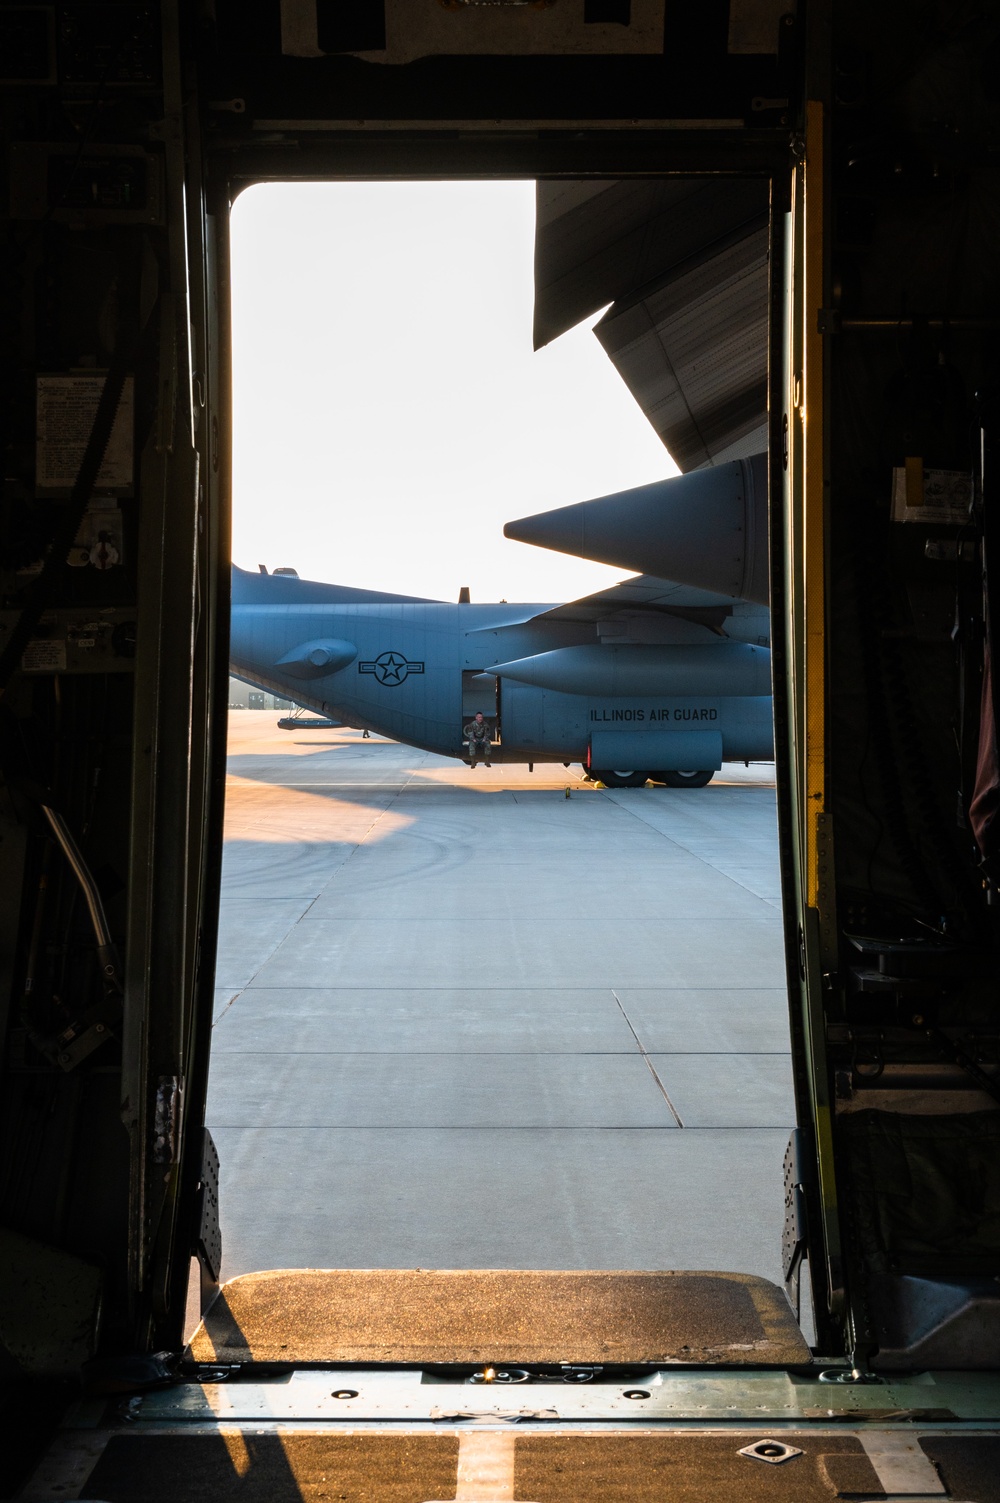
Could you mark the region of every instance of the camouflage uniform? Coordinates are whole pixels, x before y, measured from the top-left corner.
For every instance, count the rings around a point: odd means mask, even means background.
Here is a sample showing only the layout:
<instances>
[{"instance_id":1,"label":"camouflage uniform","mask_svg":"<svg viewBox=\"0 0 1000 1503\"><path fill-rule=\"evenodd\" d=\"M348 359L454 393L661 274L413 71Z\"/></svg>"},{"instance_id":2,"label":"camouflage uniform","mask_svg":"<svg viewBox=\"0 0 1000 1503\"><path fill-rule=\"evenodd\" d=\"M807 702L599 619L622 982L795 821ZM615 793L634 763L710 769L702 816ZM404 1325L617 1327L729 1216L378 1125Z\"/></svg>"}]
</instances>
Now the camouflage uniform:
<instances>
[{"instance_id":1,"label":"camouflage uniform","mask_svg":"<svg viewBox=\"0 0 1000 1503\"><path fill-rule=\"evenodd\" d=\"M485 719L481 722L474 719L463 728L463 735L469 744L470 765L474 768L477 764L477 759L482 757L487 766L491 766L490 755L492 745L489 725Z\"/></svg>"}]
</instances>

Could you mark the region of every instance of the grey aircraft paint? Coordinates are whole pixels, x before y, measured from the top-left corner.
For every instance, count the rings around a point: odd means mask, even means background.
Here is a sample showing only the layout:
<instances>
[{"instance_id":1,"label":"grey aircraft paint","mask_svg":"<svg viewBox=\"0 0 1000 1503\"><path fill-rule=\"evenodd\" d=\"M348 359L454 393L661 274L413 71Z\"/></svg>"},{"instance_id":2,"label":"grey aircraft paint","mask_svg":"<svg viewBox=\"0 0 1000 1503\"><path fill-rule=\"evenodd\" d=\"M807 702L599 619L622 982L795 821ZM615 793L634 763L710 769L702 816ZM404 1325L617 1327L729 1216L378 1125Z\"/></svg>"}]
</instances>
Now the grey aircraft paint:
<instances>
[{"instance_id":1,"label":"grey aircraft paint","mask_svg":"<svg viewBox=\"0 0 1000 1503\"><path fill-rule=\"evenodd\" d=\"M322 603L312 598L316 586L301 580L302 602L265 603L274 576L252 575L234 567L231 666L238 677L327 716L376 731L424 749L458 757L463 755L462 728L477 707L499 722L498 761L573 761L603 765L589 754L595 736L612 728L618 733L616 767L625 752L629 767L660 768L661 748L649 734L711 729L721 736L718 759L761 759L771 756L771 719L766 649L727 640L683 618L656 612L660 644L601 645L600 628L616 624L612 608L597 622L548 620L551 606L455 605L442 602L403 602L389 595L360 604L337 600L334 586ZM304 679L300 665L313 643L353 646L352 661ZM529 640L535 654L510 661L508 634L522 653ZM678 764L704 766L674 740ZM704 693L697 693L697 662L704 654ZM610 692L615 674L622 680L620 693ZM546 682L523 682L526 673Z\"/></svg>"},{"instance_id":2,"label":"grey aircraft paint","mask_svg":"<svg viewBox=\"0 0 1000 1503\"><path fill-rule=\"evenodd\" d=\"M737 642L707 642L695 644L657 645L645 643L562 647L492 667L491 673L502 678L575 695L630 696L648 694L652 682L671 695L710 694L727 696L768 694L770 690L770 653L764 648Z\"/></svg>"},{"instance_id":3,"label":"grey aircraft paint","mask_svg":"<svg viewBox=\"0 0 1000 1503\"><path fill-rule=\"evenodd\" d=\"M544 545L597 558L613 531L612 502L622 509L617 548L631 557L650 552L672 571L669 578L645 574L570 604L454 604L300 580L287 571L270 575L234 569L230 668L237 677L327 716L440 754L463 757L462 727L481 709L494 728L496 761L579 762L599 770L717 769L723 760L761 760L772 756L769 631L759 540L767 528L759 513L760 483L753 460L644 487L638 514L629 493L583 504L596 509L595 528L581 524L579 506L543 515ZM529 533L537 518L510 525Z\"/></svg>"}]
</instances>

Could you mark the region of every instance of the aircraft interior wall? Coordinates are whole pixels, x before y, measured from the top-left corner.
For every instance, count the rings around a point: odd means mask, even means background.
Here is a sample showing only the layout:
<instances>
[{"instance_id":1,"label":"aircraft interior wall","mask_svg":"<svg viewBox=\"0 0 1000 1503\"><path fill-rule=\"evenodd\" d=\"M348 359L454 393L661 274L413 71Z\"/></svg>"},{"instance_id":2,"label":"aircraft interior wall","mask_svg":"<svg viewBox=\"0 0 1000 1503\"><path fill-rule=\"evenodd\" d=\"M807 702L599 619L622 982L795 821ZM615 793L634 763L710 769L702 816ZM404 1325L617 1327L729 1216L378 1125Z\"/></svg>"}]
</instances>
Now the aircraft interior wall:
<instances>
[{"instance_id":1,"label":"aircraft interior wall","mask_svg":"<svg viewBox=\"0 0 1000 1503\"><path fill-rule=\"evenodd\" d=\"M680 1498L746 1498L751 1483L801 1496L941 1496L996 1503L1000 1321L998 696L993 628L998 618L999 279L1000 23L989 0L804 0L783 10L761 0L642 7L642 46L617 42L633 11L559 28L562 6L470 5L351 7L360 36L323 0L186 0L96 5L0 9L8 196L0 260L3 498L0 520L0 1026L0 1383L14 1492L85 1379L97 1395L109 1496L150 1497L119 1457L141 1454L149 1486L177 1486L163 1454L195 1406L229 1496L301 1497L270 1403L294 1393L295 1423L327 1425L309 1467L356 1398L364 1482L406 1465L385 1427L448 1425L446 1469L413 1484L413 1500L500 1474L499 1497L523 1496L635 1497L661 1485L663 1460L635 1450L637 1416L662 1427ZM255 181L518 175L540 181L538 343L593 294L592 267L615 268L604 342L668 443L678 433L692 468L768 449L772 673L786 955L798 1125L786 1162L785 1276L792 1301L808 1275L818 1340L809 1352L782 1293L662 1275L638 1319L627 1274L611 1274L598 1301L571 1275L541 1275L546 1311L580 1314L594 1399L553 1386L516 1411L470 1407L448 1352L475 1356L461 1383L493 1382L494 1288L463 1306L458 1270L444 1302L459 1324L441 1336L441 1299L411 1304L400 1379L362 1349L383 1387L332 1390L328 1368L358 1357L327 1321L331 1301L290 1282L217 1329L218 1348L249 1380L231 1434L220 1435L219 1356L181 1368L187 1275L197 1258L207 1304L219 1280L218 1157L204 1129L222 839L230 565L229 206ZM591 1337L623 1308L639 1372L601 1378ZM501 715L530 743L559 701L510 682L501 688ZM321 1343L321 1378L254 1364L287 1330ZM651 287L643 257L621 272L654 219L656 244L675 214L684 249ZM614 1430L613 1455L597 1482L581 1460L595 1425ZM455 20L493 38L428 54L426 39ZM662 196L629 189L665 177L706 191ZM751 300L768 359L740 339ZM744 1320L758 1321L760 1368L748 1373ZM647 367L630 338L640 326L659 348ZM533 1446L549 1458L539 1472L522 1469ZM152 1430L128 1433L146 1403ZM528 26L551 28L521 52Z\"/></svg>"},{"instance_id":2,"label":"aircraft interior wall","mask_svg":"<svg viewBox=\"0 0 1000 1503\"><path fill-rule=\"evenodd\" d=\"M838 1232L814 1201L814 1224L826 1222L824 1282L830 1310L842 1309L857 1358L888 1369L933 1350L970 1365L993 1362L999 1306L982 1274L1000 1253L995 1234L1000 1180L987 1168L1000 1094L995 976L998 935L992 825L996 783L992 681L992 475L997 287L992 268L998 193L980 146L996 136L996 95L985 60L998 35L983 11L955 31L952 50L929 47L924 33L897 31L900 14L837 6L829 114L806 125L825 161L825 197L797 183L791 224L819 305L791 346L789 488L800 516L787 515L806 583L795 622L804 704L793 733L807 769L818 729L809 679L825 663L828 760L801 781L799 797L819 807L802 822L804 875L801 967L823 997L824 1063L813 1061L813 1112L829 1101L836 1168L823 1193L839 1197ZM981 1198L973 1209L965 1173L971 1161L982 1165ZM809 607L825 591L825 629ZM817 490L807 477L811 426ZM818 392L824 409L821 433L813 423Z\"/></svg>"},{"instance_id":3,"label":"aircraft interior wall","mask_svg":"<svg viewBox=\"0 0 1000 1503\"><path fill-rule=\"evenodd\" d=\"M207 1072L207 1033L198 990L211 985L215 938L212 877L218 868L215 729L225 721L225 627L218 611L218 562L228 552L220 483L226 417L219 404L217 305L208 281L219 242L205 210L195 153L188 155L177 61L177 15L150 7L114 8L98 17L78 6L56 21L46 8L5 10L2 116L9 170L3 249L4 494L0 519L0 763L3 779L3 1083L0 1087L0 1217L3 1273L2 1362L14 1371L72 1374L99 1349L148 1349L153 1328L178 1322L204 1152L198 1099ZM172 1254L179 1234L183 1269Z\"/></svg>"}]
</instances>

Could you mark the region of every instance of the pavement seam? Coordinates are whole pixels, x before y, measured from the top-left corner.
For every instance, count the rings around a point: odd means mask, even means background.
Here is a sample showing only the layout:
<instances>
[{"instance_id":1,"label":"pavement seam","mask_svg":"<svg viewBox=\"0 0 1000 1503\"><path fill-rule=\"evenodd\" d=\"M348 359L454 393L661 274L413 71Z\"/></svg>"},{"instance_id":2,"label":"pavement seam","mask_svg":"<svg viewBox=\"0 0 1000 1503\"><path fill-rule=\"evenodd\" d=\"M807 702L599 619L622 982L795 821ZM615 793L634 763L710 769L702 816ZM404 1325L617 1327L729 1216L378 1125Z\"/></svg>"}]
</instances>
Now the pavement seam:
<instances>
[{"instance_id":1,"label":"pavement seam","mask_svg":"<svg viewBox=\"0 0 1000 1503\"><path fill-rule=\"evenodd\" d=\"M462 986L441 986L433 984L408 984L404 986L378 987L336 984L332 986L320 983L311 986L305 983L297 983L291 989L286 983L280 982L273 985L258 985L255 991L274 990L357 992L365 993L373 990L409 993L419 991L466 994L468 989ZM707 993L727 992L752 993L773 991L784 999L787 994L784 988L761 985L718 987L693 985L673 988L660 985L629 986L630 991L649 992L657 996L679 992L703 991ZM478 989L504 995L513 992L566 992L575 997L581 989L571 987L491 986L487 984ZM581 988L603 997L605 987Z\"/></svg>"},{"instance_id":2,"label":"pavement seam","mask_svg":"<svg viewBox=\"0 0 1000 1503\"><path fill-rule=\"evenodd\" d=\"M679 821L679 835L662 828L663 810L646 809L630 838L617 819L618 808L638 814L636 797L593 799L575 812L565 810L564 786L570 784L574 793L598 793L561 768L541 768L539 772L560 774L559 785L544 790L519 776L517 767L501 770L492 786L478 772L475 780L459 764L437 771L440 760L389 744L393 759L409 759L393 769L391 779L347 785L330 766L336 761L328 752L305 760L315 771L331 768L330 776L317 781L279 781L266 790L276 798L265 812L253 789L249 801L253 815L236 838L250 842L267 835L297 844L300 819L302 829L314 834L345 822L349 837L340 849L303 850L301 868L289 857L281 866L281 885L286 875L308 870L317 879L295 883L301 895L300 916L320 931L315 937L293 923L284 937L289 945L281 964L264 965L246 986L226 992L227 1012L236 1000L245 1002L231 1027L235 1050L213 1049L213 1062L218 1060L220 1080L270 1081L269 1060L275 1076L294 1082L313 1073L354 1082L342 1101L332 1100L321 1079L315 1103L304 1114L306 1122L266 1122L267 1112L288 1103L291 1110L296 1096L291 1091L283 1101L244 1099L227 1103L233 1107L232 1118L226 1108L214 1124L221 1146L225 1146L226 1218L237 1229L231 1247L242 1248L245 1243L268 1242L267 1256L273 1257L272 1240L280 1239L282 1219L288 1216L284 1189L290 1185L294 1196L291 1218L297 1225L287 1240L293 1251L278 1260L289 1264L301 1260L301 1244L322 1244L319 1262L329 1258L328 1244L342 1234L364 1246L364 1256L346 1260L360 1263L371 1258L370 1243L395 1245L402 1234L408 1256L394 1261L409 1264L442 1257L445 1243L454 1243L453 1224L464 1237L470 1210L477 1214L471 1229L475 1251L487 1266L496 1260L497 1248L485 1244L503 1240L509 1229L489 1230L484 1238L481 1225L492 1228L491 1215L516 1227L516 1251L512 1245L505 1260L517 1254L535 1266L540 1254L533 1252L535 1237L553 1241L563 1264L567 1261L563 1244L575 1250L567 1260L575 1267L580 1258L591 1258L593 1193L608 1196L613 1234L608 1236L612 1251L598 1257L602 1267L629 1263L626 1241L651 1235L644 1222L618 1227L617 1204L631 1207L634 1192L642 1205L642 1194L618 1187L633 1176L619 1172L634 1159L650 1166L653 1179L666 1175L665 1194L669 1197L676 1185L700 1214L703 1201L709 1206L705 1228L698 1225L696 1241L712 1244L728 1227L717 1228L715 1177L730 1185L734 1164L748 1164L753 1177L773 1168L774 1155L779 1163L789 1124L768 1103L761 1123L702 1124L699 1113L686 1100L688 1084L681 1091L691 1121L681 1122L664 1087L676 1064L681 1075L699 1073L698 1057L709 1074L719 1062L720 1072L734 1051L719 1047L719 1033L710 1034L708 1045L647 1051L635 1029L646 1031L661 1010L691 1019L721 1007L741 1019L784 996L780 967L777 979L764 969L754 985L742 963L727 987L705 984L711 972L700 960L687 975L679 952L688 953L682 930L669 918L649 915L667 928L662 940L671 965L659 967L654 985L649 974L639 974L624 985L630 1004L645 1009L633 1027L626 1005L613 988L624 981L617 975L613 984L607 971L596 987L584 971L584 986L538 987L535 974L501 985L488 973L475 989L483 995L467 1042L473 1047L458 1050L437 1045L437 1034L417 1048L383 1047L385 1039L373 1029L394 994L403 1017L383 1030L396 1042L393 1030L408 1018L424 1019L441 1005L447 1030L451 1011L469 990L469 983L454 984L464 976L465 964L416 967L408 947L417 926L428 923L419 913L404 924L398 937L399 964L383 986L371 972L372 961L364 959L374 931L357 919L383 917L382 911L366 912L390 886L389 898L412 889L416 894L429 876L439 878L442 905L448 905L459 876L437 865L438 852L417 847L417 859L433 858L431 870L398 872L399 863L409 859L410 833L437 827L441 820L447 836L441 855L447 855L452 840L489 852L487 891L507 883L513 895L527 881L545 893L551 880L561 882L564 860L569 868L606 858L608 884L634 882L636 870L662 864L662 875L656 879L671 891L673 885L709 888L721 904L742 909L742 902L713 880L716 873L767 905L761 893L746 885L765 871L762 865L761 841L752 838L764 812L760 799L703 799L706 809L722 829L701 828L685 814ZM422 1103L438 1114L425 1082L463 1078L532 1075L537 1064L547 1100L552 1067L561 1074L565 1065L569 1078L624 1074L640 1098L648 1101L652 1122L624 1124L616 1109L611 1121L554 1124L545 1120L521 1121L520 1113L500 1126L491 1115L486 1121L386 1121L383 1114L375 1123L357 1115L371 1104L367 1093L351 1100L370 1072L373 1081L398 1078L402 1106L414 1109ZM580 1040L571 1030L565 1044L561 1032L552 1040L556 1047L508 1047L512 1037L520 1042L529 1011L549 1016L549 992L557 1004L555 1016L570 1023L576 998L584 1016L593 1000L596 1029L594 1043L581 1046ZM730 918L706 925L697 949L743 948L755 955L772 914L756 908L731 934ZM631 1056L631 1049L643 1060L668 1111L664 1119L653 1099L640 1097L642 1069L617 1072L617 1061ZM549 925L528 902L515 904L530 911L522 920L525 947L537 942L541 923ZM303 964L303 980L289 983L285 964L308 942L308 955L321 957L317 963ZM242 1042L266 1018L260 1038L267 1039L279 1019L287 1036L273 1049ZM325 1023L348 1008L347 1047L335 1047ZM346 939L359 946L361 975L342 974ZM746 1063L756 1065L787 1058L787 1043L762 1052L758 1047ZM336 795L342 801L311 826L306 794L318 811L321 798ZM277 871L272 878L270 851L261 849L262 892L279 887ZM715 864L715 852L728 857L735 842L744 871L732 873ZM638 927L626 923L619 940L627 952L642 941ZM291 792L290 806L304 813L283 819L277 798L281 788ZM616 841L635 854L626 873L616 864ZM433 950L444 931L432 926L420 948ZM466 926L456 930L455 949L461 955L469 942ZM663 1135L685 1125L689 1129L675 1148ZM233 863L238 873L245 862L256 870L258 855L249 852ZM689 855L706 867L705 883L686 864ZM770 1243L758 1258L773 1277ZM589 1118L586 1096L581 1101L578 1086L573 1105ZM319 1006L320 1011L300 1019L297 1006ZM325 959L329 950L336 968L331 986ZM478 1116L480 1103L470 1095L463 1104ZM260 906L246 905L251 931ZM534 1197L545 1198L545 1216L538 1216ZM244 902L238 881L233 885L233 903ZM575 946L577 926L570 924L566 943ZM319 1049L306 1048L304 1040L315 1032ZM622 1015L629 1034L621 1035L614 1016ZM367 804L356 821L349 804ZM653 888L640 887L644 898L648 890L650 908L661 907L652 900ZM373 841L381 822L387 824L387 835ZM651 1234L659 1248L663 1229L658 1225ZM346 1120L336 1121L336 1106L346 1107ZM415 1208L427 1198L430 1209L426 1214ZM553 1174L553 1168L566 1165L567 1174ZM421 1093L408 1086L411 1072ZM675 825L676 807L664 823ZM606 1011L609 992L616 1013ZM384 758L363 760L366 769ZM659 802L657 794L646 794L649 804ZM731 945L724 947L721 922ZM343 922L317 923L322 916ZM264 1266L251 1256L248 1267ZM431 786L429 776L446 780ZM395 829L402 815L406 830ZM492 1193L490 1175L499 1178ZM721 845L720 836L728 834L729 844ZM427 906L414 896L413 907ZM440 974L451 986L432 979ZM304 1165L301 1177L291 1171ZM356 856L358 868L346 864ZM530 1103L538 1111L542 1098ZM482 1022L484 1038L476 1040Z\"/></svg>"},{"instance_id":3,"label":"pavement seam","mask_svg":"<svg viewBox=\"0 0 1000 1503\"><path fill-rule=\"evenodd\" d=\"M379 811L362 835L360 840L354 844L325 882L320 890L305 906L257 967L247 982L234 997L212 1025L213 1030L225 1015L240 995L250 987L263 968L267 965L290 934L306 916L351 857L369 837L372 831L397 800L406 785L405 783L396 789L386 807ZM255 823L254 827L265 824L268 817L264 813ZM407 776L407 783L413 775Z\"/></svg>"},{"instance_id":4,"label":"pavement seam","mask_svg":"<svg viewBox=\"0 0 1000 1503\"><path fill-rule=\"evenodd\" d=\"M780 902L776 903L771 899L765 898L759 893L716 865L713 861L701 854L675 835L662 830L649 819L645 818L641 810L633 809L630 804L623 803L613 795L616 790L604 789L612 795L611 801L625 812L631 815L650 829L717 873L777 912L781 912ZM778 854L775 848L774 859L774 868L778 870Z\"/></svg>"},{"instance_id":5,"label":"pavement seam","mask_svg":"<svg viewBox=\"0 0 1000 1503\"><path fill-rule=\"evenodd\" d=\"M679 1114L674 1106L662 1081L637 1033L627 1012L615 990L611 988L611 993L623 1016L635 1040L638 1049L653 1079L676 1122L678 1128L684 1128L684 1124Z\"/></svg>"},{"instance_id":6,"label":"pavement seam","mask_svg":"<svg viewBox=\"0 0 1000 1503\"><path fill-rule=\"evenodd\" d=\"M264 967L273 957L284 941L295 927L299 923L311 904L311 901L292 922L282 935L278 938L244 985L240 989L220 1016L213 1024L213 1029L233 1004L253 983L256 977Z\"/></svg>"},{"instance_id":7,"label":"pavement seam","mask_svg":"<svg viewBox=\"0 0 1000 1503\"><path fill-rule=\"evenodd\" d=\"M258 1121L243 1123L225 1123L214 1120L207 1123L211 1131L270 1132L291 1132L452 1133L475 1132L512 1133L598 1133L674 1133L677 1129L675 1125L659 1123L623 1125L591 1124L555 1125L540 1122L511 1125L467 1123L447 1125L405 1122L379 1125L361 1122L314 1124L278 1123L262 1127ZM696 1124L683 1127L687 1138L698 1133L724 1132L788 1134L795 1122L787 1121L782 1124Z\"/></svg>"},{"instance_id":8,"label":"pavement seam","mask_svg":"<svg viewBox=\"0 0 1000 1503\"><path fill-rule=\"evenodd\" d=\"M213 1030L222 1019L235 1002L242 994L244 988L239 988L229 999L218 1015L213 1018L212 1025Z\"/></svg>"},{"instance_id":9,"label":"pavement seam","mask_svg":"<svg viewBox=\"0 0 1000 1503\"><path fill-rule=\"evenodd\" d=\"M353 857L366 843L377 826L391 811L393 807L416 777L415 771L408 771L405 776L392 793L385 807L381 809L362 834L359 840L353 843L345 856L310 902L296 923L301 922L325 893L332 882L338 878ZM427 753L423 763L426 765Z\"/></svg>"},{"instance_id":10,"label":"pavement seam","mask_svg":"<svg viewBox=\"0 0 1000 1503\"><path fill-rule=\"evenodd\" d=\"M224 1051L227 1055L262 1056L269 1058L326 1057L358 1056L406 1058L416 1057L466 1059L471 1057L528 1058L595 1058L599 1057L632 1058L631 1050L618 1049L534 1050L441 1050L342 1049L316 1050L233 1049ZM790 1050L663 1050L651 1051L656 1054L670 1056L724 1058L737 1057L790 1059Z\"/></svg>"}]
</instances>

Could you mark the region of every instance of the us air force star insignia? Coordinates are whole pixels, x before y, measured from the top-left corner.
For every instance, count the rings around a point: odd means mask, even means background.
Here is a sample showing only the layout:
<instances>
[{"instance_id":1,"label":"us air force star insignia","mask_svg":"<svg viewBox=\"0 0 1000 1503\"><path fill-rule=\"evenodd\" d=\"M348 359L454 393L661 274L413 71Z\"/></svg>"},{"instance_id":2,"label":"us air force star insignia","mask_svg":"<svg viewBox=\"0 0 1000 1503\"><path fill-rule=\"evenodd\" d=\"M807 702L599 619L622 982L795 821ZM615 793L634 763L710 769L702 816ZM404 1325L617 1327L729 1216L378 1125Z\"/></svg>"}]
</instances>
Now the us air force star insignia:
<instances>
[{"instance_id":1,"label":"us air force star insignia","mask_svg":"<svg viewBox=\"0 0 1000 1503\"><path fill-rule=\"evenodd\" d=\"M409 661L402 655L394 651L386 651L373 661L359 661L358 670L360 674L373 674L380 684L391 687L401 685L409 674L424 674L424 662Z\"/></svg>"}]
</instances>

